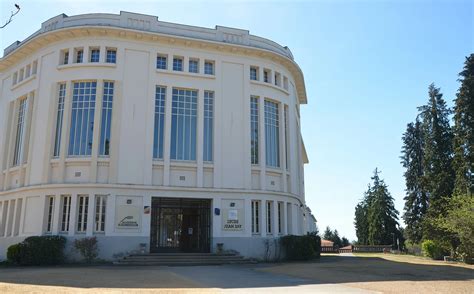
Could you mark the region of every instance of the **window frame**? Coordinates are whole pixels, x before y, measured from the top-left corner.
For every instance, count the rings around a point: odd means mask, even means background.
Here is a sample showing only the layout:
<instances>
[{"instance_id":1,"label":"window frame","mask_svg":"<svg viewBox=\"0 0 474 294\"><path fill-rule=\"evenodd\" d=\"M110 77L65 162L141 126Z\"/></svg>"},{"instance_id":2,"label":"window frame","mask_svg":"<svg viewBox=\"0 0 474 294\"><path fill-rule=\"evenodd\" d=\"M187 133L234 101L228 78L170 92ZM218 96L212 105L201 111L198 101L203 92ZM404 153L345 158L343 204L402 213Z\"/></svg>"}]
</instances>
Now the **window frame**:
<instances>
[{"instance_id":1,"label":"window frame","mask_svg":"<svg viewBox=\"0 0 474 294\"><path fill-rule=\"evenodd\" d=\"M95 195L94 219L94 233L105 233L106 229L107 203L107 195Z\"/></svg>"},{"instance_id":2,"label":"window frame","mask_svg":"<svg viewBox=\"0 0 474 294\"><path fill-rule=\"evenodd\" d=\"M209 75L215 75L215 61L209 60L205 60L204 63L204 74ZM211 70L212 71L207 70L210 68ZM210 67L209 66L210 64Z\"/></svg>"},{"instance_id":3,"label":"window frame","mask_svg":"<svg viewBox=\"0 0 474 294\"><path fill-rule=\"evenodd\" d=\"M182 72L184 71L184 57L180 56L173 56L173 71Z\"/></svg>"},{"instance_id":4,"label":"window frame","mask_svg":"<svg viewBox=\"0 0 474 294\"><path fill-rule=\"evenodd\" d=\"M61 147L62 133L64 115L65 99L67 88L66 83L59 83L58 92L58 98L56 118L56 122L55 137L53 149L53 158L56 158L60 156Z\"/></svg>"},{"instance_id":5,"label":"window frame","mask_svg":"<svg viewBox=\"0 0 474 294\"><path fill-rule=\"evenodd\" d=\"M168 55L166 54L162 54L158 53L156 57L156 65L155 63L156 69L163 70L167 70L168 68ZM164 62L164 67L163 64L163 60ZM160 65L162 66L159 66Z\"/></svg>"},{"instance_id":6,"label":"window frame","mask_svg":"<svg viewBox=\"0 0 474 294\"><path fill-rule=\"evenodd\" d=\"M54 214L55 200L55 196L53 195L48 195L47 197L46 195L47 202L47 206L46 221L46 225L45 232L50 234L51 233L52 233L54 221Z\"/></svg>"},{"instance_id":7,"label":"window frame","mask_svg":"<svg viewBox=\"0 0 474 294\"><path fill-rule=\"evenodd\" d=\"M213 158L214 148L213 144L214 142L214 119L215 91L205 90L204 93L204 98L203 129L203 161L208 163L213 162Z\"/></svg>"},{"instance_id":8,"label":"window frame","mask_svg":"<svg viewBox=\"0 0 474 294\"><path fill-rule=\"evenodd\" d=\"M273 225L273 201L267 200L265 203L266 222L266 231L267 235L273 235L274 230Z\"/></svg>"},{"instance_id":9,"label":"window frame","mask_svg":"<svg viewBox=\"0 0 474 294\"><path fill-rule=\"evenodd\" d=\"M259 106L260 108L260 97L252 95L250 98L250 139L251 165L258 165L260 162L259 150L260 148L260 119L259 115L260 111Z\"/></svg>"},{"instance_id":10,"label":"window frame","mask_svg":"<svg viewBox=\"0 0 474 294\"><path fill-rule=\"evenodd\" d=\"M117 63L117 49L115 48L107 47L106 50L106 63L115 64ZM111 53L112 53L113 51L113 54L108 54Z\"/></svg>"},{"instance_id":11,"label":"window frame","mask_svg":"<svg viewBox=\"0 0 474 294\"><path fill-rule=\"evenodd\" d=\"M154 124L153 152L153 160L164 160L164 136L166 124L166 104L167 86L157 85L155 87Z\"/></svg>"},{"instance_id":12,"label":"window frame","mask_svg":"<svg viewBox=\"0 0 474 294\"><path fill-rule=\"evenodd\" d=\"M103 85L101 117L100 125L99 146L99 150L98 155L102 157L110 157L111 141L111 133L113 114L113 104L115 89L114 87L115 85L114 81L103 81ZM107 143L107 138L108 140L108 146Z\"/></svg>"},{"instance_id":13,"label":"window frame","mask_svg":"<svg viewBox=\"0 0 474 294\"><path fill-rule=\"evenodd\" d=\"M284 234L284 213L285 206L284 203L285 202L279 201L277 203L278 225L278 234L280 235Z\"/></svg>"},{"instance_id":14,"label":"window frame","mask_svg":"<svg viewBox=\"0 0 474 294\"><path fill-rule=\"evenodd\" d=\"M272 73L271 75L272 71L270 69L266 69L266 67L263 71L263 82L271 84L272 82Z\"/></svg>"},{"instance_id":15,"label":"window frame","mask_svg":"<svg viewBox=\"0 0 474 294\"><path fill-rule=\"evenodd\" d=\"M68 233L70 229L70 226L71 222L70 222L72 202L72 195L68 195L66 194L60 196L61 208L61 215L59 232L62 233Z\"/></svg>"},{"instance_id":16,"label":"window frame","mask_svg":"<svg viewBox=\"0 0 474 294\"><path fill-rule=\"evenodd\" d=\"M23 157L26 127L26 123L28 112L28 96L24 96L19 98L19 102L18 107L16 111L17 115L16 120L16 133L14 149L13 157L12 166L13 167L19 166L23 164Z\"/></svg>"},{"instance_id":17,"label":"window frame","mask_svg":"<svg viewBox=\"0 0 474 294\"><path fill-rule=\"evenodd\" d=\"M76 64L84 63L84 48L75 48L74 51L74 60Z\"/></svg>"},{"instance_id":18,"label":"window frame","mask_svg":"<svg viewBox=\"0 0 474 294\"><path fill-rule=\"evenodd\" d=\"M281 142L280 133L281 122L280 113L280 103L276 101L269 99L264 99L264 109L265 141L266 167L270 168L274 168L278 169L281 168L280 147Z\"/></svg>"},{"instance_id":19,"label":"window frame","mask_svg":"<svg viewBox=\"0 0 474 294\"><path fill-rule=\"evenodd\" d=\"M174 87L172 88L171 127L170 154L170 160L177 161L196 161L197 153L197 136L198 104L199 90ZM189 130L186 128L189 123ZM189 146L185 145L189 141Z\"/></svg>"},{"instance_id":20,"label":"window frame","mask_svg":"<svg viewBox=\"0 0 474 294\"><path fill-rule=\"evenodd\" d=\"M79 194L78 196L77 194L76 223L76 233L86 233L88 224L88 212L90 203L89 202L89 195L85 194Z\"/></svg>"},{"instance_id":21,"label":"window frame","mask_svg":"<svg viewBox=\"0 0 474 294\"><path fill-rule=\"evenodd\" d=\"M261 201L259 200L251 200L251 229L252 235L260 235L261 233L260 227L261 227L260 219L261 211Z\"/></svg>"},{"instance_id":22,"label":"window frame","mask_svg":"<svg viewBox=\"0 0 474 294\"><path fill-rule=\"evenodd\" d=\"M198 58L190 58L188 62L188 71L191 73L199 74L200 68L200 62ZM192 70L193 67L196 70ZM193 66L192 68L192 64L194 64Z\"/></svg>"},{"instance_id":23,"label":"window frame","mask_svg":"<svg viewBox=\"0 0 474 294\"><path fill-rule=\"evenodd\" d=\"M250 71L249 76L250 74L250 80L257 81L259 80L259 68L256 66L250 66ZM253 72L255 72L255 74L253 77Z\"/></svg>"},{"instance_id":24,"label":"window frame","mask_svg":"<svg viewBox=\"0 0 474 294\"><path fill-rule=\"evenodd\" d=\"M95 116L97 97L97 80L82 80L80 81L73 81L72 84L71 113L69 129L68 157L89 157L92 155L93 135L94 127L96 127ZM83 142L84 136L83 132L85 132L85 142ZM85 116L87 121L83 121ZM83 92L81 95L81 90L85 90ZM78 146L78 150L76 150L76 145ZM82 83L85 86L81 86Z\"/></svg>"},{"instance_id":25,"label":"window frame","mask_svg":"<svg viewBox=\"0 0 474 294\"><path fill-rule=\"evenodd\" d=\"M89 50L89 62L92 63L99 63L100 61L100 47L90 47Z\"/></svg>"}]
</instances>

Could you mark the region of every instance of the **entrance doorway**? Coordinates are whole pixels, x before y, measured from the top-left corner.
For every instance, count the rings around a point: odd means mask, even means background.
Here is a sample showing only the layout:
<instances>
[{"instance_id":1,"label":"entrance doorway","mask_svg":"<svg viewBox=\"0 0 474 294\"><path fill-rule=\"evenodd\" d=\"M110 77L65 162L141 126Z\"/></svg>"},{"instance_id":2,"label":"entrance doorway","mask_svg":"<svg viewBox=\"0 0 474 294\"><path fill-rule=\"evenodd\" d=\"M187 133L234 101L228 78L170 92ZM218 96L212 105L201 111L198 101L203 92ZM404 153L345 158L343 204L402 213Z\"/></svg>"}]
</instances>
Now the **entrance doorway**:
<instances>
[{"instance_id":1,"label":"entrance doorway","mask_svg":"<svg viewBox=\"0 0 474 294\"><path fill-rule=\"evenodd\" d=\"M151 225L151 237L150 252L210 252L210 219L211 199L174 198L152 197Z\"/></svg>"}]
</instances>

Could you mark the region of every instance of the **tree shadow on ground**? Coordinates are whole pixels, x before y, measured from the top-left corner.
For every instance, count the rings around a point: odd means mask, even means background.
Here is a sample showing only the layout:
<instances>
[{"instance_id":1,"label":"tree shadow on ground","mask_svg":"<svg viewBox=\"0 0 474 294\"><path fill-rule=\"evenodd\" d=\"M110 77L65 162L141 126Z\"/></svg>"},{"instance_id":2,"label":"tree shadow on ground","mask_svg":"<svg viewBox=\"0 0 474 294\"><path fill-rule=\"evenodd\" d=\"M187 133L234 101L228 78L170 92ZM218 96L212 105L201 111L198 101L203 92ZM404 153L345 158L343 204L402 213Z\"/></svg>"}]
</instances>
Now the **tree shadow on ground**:
<instances>
[{"instance_id":1,"label":"tree shadow on ground","mask_svg":"<svg viewBox=\"0 0 474 294\"><path fill-rule=\"evenodd\" d=\"M225 289L271 287L286 287L306 285L332 284L359 282L398 281L474 281L474 269L443 265L413 264L409 263L392 261L376 257L351 257L327 256L313 262L243 265L207 266L158 267L154 266L105 266L83 267L77 266L6 268L0 269L0 283L6 283L20 285L31 285L72 287L85 289L90 288L158 289L169 288L218 288Z\"/></svg>"},{"instance_id":2,"label":"tree shadow on ground","mask_svg":"<svg viewBox=\"0 0 474 294\"><path fill-rule=\"evenodd\" d=\"M429 264L411 263L403 261L393 261L378 257L323 256L320 260L309 263L289 263L268 267L264 269L265 271L279 274L284 272L290 275L302 278L310 279L314 282L319 283L340 283L363 282L394 281L436 281L440 280L445 281L474 281L474 269L446 264Z\"/></svg>"}]
</instances>

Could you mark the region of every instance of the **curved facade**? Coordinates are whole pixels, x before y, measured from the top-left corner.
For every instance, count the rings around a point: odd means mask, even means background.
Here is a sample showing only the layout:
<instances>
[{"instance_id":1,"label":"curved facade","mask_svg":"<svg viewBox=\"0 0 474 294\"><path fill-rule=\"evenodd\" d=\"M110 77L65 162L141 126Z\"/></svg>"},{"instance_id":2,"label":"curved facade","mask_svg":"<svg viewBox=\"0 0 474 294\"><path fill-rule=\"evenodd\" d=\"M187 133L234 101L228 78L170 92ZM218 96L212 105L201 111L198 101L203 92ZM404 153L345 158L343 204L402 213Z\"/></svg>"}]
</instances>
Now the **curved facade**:
<instances>
[{"instance_id":1,"label":"curved facade","mask_svg":"<svg viewBox=\"0 0 474 294\"><path fill-rule=\"evenodd\" d=\"M4 257L8 246L32 235L60 234L70 239L94 236L98 238L101 258L109 259L140 250L155 252L184 251L213 252L219 242L228 250L235 250L246 256L263 257L263 240L289 234L302 234L307 231L309 218L304 199L303 166L307 158L300 132L299 105L307 103L303 76L289 49L266 39L250 35L247 31L223 27L208 29L161 22L155 17L124 12L119 15L97 14L72 16L60 15L43 23L41 29L22 42L16 42L6 49L0 64L0 258Z\"/></svg>"}]
</instances>

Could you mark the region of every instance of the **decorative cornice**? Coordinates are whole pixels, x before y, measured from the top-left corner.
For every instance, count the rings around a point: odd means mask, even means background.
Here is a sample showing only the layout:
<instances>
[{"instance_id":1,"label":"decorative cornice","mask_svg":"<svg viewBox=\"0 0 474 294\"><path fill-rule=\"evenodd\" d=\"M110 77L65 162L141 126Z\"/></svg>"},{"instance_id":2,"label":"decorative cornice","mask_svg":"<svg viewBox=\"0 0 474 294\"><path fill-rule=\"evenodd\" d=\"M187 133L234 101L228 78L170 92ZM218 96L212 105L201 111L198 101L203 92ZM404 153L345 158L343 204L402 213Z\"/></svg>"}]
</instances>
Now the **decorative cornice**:
<instances>
[{"instance_id":1,"label":"decorative cornice","mask_svg":"<svg viewBox=\"0 0 474 294\"><path fill-rule=\"evenodd\" d=\"M67 39L96 36L105 37L103 36L154 42L162 42L189 47L204 48L209 50L226 51L233 54L250 55L268 59L286 66L294 76L300 103L307 103L306 93L303 74L298 65L294 62L292 54L288 47L284 47L270 40L252 35L246 30L217 26L213 29L184 25L158 21L158 17L121 11L120 15L110 14L89 14L73 16L62 14L43 22L41 28L22 42L16 41L4 50L4 57L0 59L0 72L4 71L24 57L53 42L63 41Z\"/></svg>"}]
</instances>

